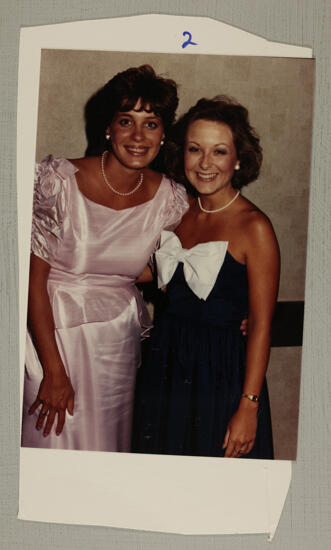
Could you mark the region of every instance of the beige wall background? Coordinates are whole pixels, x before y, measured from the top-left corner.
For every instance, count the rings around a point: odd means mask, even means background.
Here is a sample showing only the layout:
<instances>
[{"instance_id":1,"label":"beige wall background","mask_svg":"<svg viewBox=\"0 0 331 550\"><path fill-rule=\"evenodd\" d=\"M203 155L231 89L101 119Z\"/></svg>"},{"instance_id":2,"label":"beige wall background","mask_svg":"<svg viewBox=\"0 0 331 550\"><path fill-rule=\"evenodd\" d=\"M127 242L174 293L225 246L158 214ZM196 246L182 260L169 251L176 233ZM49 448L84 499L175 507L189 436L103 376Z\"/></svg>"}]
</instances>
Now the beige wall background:
<instances>
[{"instance_id":1,"label":"beige wall background","mask_svg":"<svg viewBox=\"0 0 331 550\"><path fill-rule=\"evenodd\" d=\"M271 219L275 228L282 252L282 272L279 300L304 300L304 291L310 162L314 65L313 60L299 59L201 55L185 55L57 50L43 50L41 64L37 145L36 158L40 160L50 153L68 158L83 157L86 146L83 112L87 99L117 72L146 63L152 64L156 72L174 79L178 84L180 100L178 114L183 113L201 97L211 97L221 93L231 95L248 108L252 124L259 133L264 152L263 168L259 179L244 190L244 194L261 208Z\"/></svg>"},{"instance_id":2,"label":"beige wall background","mask_svg":"<svg viewBox=\"0 0 331 550\"><path fill-rule=\"evenodd\" d=\"M68 158L83 157L86 146L83 111L87 99L117 72L146 63L151 64L157 73L174 79L178 85L180 100L178 114L183 113L201 97L212 97L220 93L232 96L248 108L251 122L260 136L264 154L263 166L259 180L243 190L244 194L264 211L272 221L280 244L282 259L282 267L279 300L297 301L304 300L308 206L310 171L314 66L314 60L278 58L224 56L57 50L43 50L41 60L40 86L36 159L40 160L50 153ZM296 455L301 348L272 348L268 374L273 420L276 458L294 459Z\"/></svg>"}]
</instances>

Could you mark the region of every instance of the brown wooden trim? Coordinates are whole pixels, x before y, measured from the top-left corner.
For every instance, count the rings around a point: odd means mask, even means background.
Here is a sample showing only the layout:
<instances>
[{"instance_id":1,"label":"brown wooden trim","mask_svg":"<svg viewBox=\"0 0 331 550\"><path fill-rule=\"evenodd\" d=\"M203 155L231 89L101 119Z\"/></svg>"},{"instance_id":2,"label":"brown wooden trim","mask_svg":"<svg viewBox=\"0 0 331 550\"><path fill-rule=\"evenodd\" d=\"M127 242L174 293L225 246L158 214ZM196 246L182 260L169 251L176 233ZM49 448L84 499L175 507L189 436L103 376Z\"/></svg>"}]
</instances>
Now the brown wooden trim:
<instances>
[{"instance_id":1,"label":"brown wooden trim","mask_svg":"<svg viewBox=\"0 0 331 550\"><path fill-rule=\"evenodd\" d=\"M282 301L277 303L273 319L271 331L271 346L274 347L301 346L302 344L304 309L304 301Z\"/></svg>"}]
</instances>

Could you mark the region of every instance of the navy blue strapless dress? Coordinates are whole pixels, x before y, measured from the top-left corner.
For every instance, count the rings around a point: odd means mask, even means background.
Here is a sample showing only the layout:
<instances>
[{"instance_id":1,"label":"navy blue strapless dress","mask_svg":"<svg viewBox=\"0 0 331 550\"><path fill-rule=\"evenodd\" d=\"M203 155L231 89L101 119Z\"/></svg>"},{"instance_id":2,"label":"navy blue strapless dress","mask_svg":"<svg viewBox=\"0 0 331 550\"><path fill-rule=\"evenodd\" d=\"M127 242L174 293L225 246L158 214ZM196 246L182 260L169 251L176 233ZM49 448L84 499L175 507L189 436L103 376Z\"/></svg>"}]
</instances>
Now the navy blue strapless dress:
<instances>
[{"instance_id":1,"label":"navy blue strapless dress","mask_svg":"<svg viewBox=\"0 0 331 550\"><path fill-rule=\"evenodd\" d=\"M222 445L228 423L238 407L242 392L245 370L246 339L240 331L240 323L248 315L248 283L246 266L238 262L227 252L213 289L206 300L199 299L186 284L183 271L183 264L179 263L167 290L165 307L156 322L150 338L145 343L142 367L138 370L132 452L217 457L225 456ZM257 434L253 449L245 458L273 459L273 449L270 411L267 387L264 381L259 404Z\"/></svg>"}]
</instances>

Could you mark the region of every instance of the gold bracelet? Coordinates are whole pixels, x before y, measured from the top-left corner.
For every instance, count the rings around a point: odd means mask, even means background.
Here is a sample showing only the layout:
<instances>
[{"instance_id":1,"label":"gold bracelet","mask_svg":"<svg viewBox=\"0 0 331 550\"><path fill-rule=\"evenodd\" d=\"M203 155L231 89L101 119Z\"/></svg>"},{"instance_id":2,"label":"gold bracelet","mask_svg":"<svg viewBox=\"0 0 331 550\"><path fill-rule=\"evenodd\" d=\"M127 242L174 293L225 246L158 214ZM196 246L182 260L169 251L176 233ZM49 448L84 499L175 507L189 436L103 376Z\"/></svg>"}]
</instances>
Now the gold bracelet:
<instances>
[{"instance_id":1,"label":"gold bracelet","mask_svg":"<svg viewBox=\"0 0 331 550\"><path fill-rule=\"evenodd\" d=\"M244 393L240 396L248 399L251 401L255 402L259 402L259 396L258 396L254 394L246 394Z\"/></svg>"}]
</instances>

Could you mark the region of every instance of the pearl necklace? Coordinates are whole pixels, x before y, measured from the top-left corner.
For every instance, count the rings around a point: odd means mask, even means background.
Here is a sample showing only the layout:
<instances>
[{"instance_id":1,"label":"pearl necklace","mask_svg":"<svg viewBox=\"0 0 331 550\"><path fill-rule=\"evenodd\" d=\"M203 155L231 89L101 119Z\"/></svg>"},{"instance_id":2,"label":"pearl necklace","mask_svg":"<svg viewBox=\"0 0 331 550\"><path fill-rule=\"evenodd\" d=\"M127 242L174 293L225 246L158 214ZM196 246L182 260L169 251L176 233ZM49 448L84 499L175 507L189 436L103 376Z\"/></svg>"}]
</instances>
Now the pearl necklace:
<instances>
[{"instance_id":1,"label":"pearl necklace","mask_svg":"<svg viewBox=\"0 0 331 550\"><path fill-rule=\"evenodd\" d=\"M132 190L128 192L124 193L119 191L112 187L106 176L104 166L104 158L107 151L104 151L102 155L101 156L101 172L105 183L112 192L120 196L129 196L136 192L141 186L143 182L144 176L143 172L141 172L137 180L137 184L135 188Z\"/></svg>"},{"instance_id":2,"label":"pearl necklace","mask_svg":"<svg viewBox=\"0 0 331 550\"><path fill-rule=\"evenodd\" d=\"M206 213L214 213L219 212L223 210L229 206L236 200L240 193L240 191L239 190L236 194L228 203L221 207L217 209L213 210L208 210L206 209L202 206L200 197L198 197L198 203L201 210L202 211Z\"/></svg>"}]
</instances>

